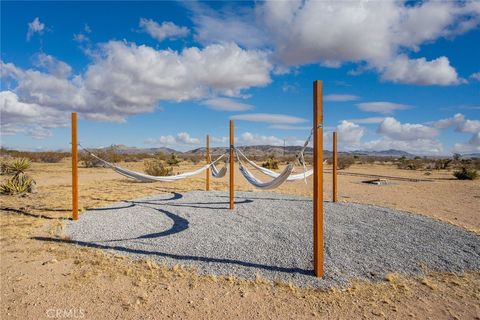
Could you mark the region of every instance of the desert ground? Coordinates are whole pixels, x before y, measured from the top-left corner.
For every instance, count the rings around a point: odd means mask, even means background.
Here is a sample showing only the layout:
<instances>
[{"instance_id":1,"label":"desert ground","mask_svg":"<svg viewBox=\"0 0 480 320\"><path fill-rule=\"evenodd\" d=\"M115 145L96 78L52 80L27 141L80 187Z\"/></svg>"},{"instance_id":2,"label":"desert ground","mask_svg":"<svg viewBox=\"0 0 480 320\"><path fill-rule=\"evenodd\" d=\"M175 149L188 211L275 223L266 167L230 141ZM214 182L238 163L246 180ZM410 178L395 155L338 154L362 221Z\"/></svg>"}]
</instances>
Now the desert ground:
<instances>
[{"instance_id":1,"label":"desert ground","mask_svg":"<svg viewBox=\"0 0 480 320\"><path fill-rule=\"evenodd\" d=\"M64 240L63 226L71 216L71 174L70 163L68 158L61 163L53 164L33 163L30 173L37 183L35 193L16 196L0 196L1 248L1 319L18 319L82 318L87 319L134 319L237 318L354 319L361 318L416 319L480 319L480 272L473 272L461 274L428 272L424 275L416 277L399 274L388 274L382 282L354 281L349 288L335 288L326 290L298 288L288 283L274 283L259 277L253 281L228 277L202 276L180 265L170 268L149 260L132 260L127 257L57 241L40 241L36 236ZM433 171L427 176L424 171L399 170L393 165L355 165L339 173L339 201L373 204L427 216L458 226L476 234L480 234L480 181L460 181L455 179L450 171ZM82 210L107 205L118 201L165 193L205 189L205 174L173 183L140 183L129 180L105 168L79 168L80 206ZM289 194L312 196L311 179L284 184L274 191ZM388 184L379 186L362 183L371 174L422 180L388 179ZM332 189L331 167L325 166L324 195L326 201L330 201ZM211 180L211 190L228 190L228 177ZM237 171L236 178L236 190L254 190ZM130 169L142 171L143 163L121 163ZM175 171L183 172L197 166L182 163Z\"/></svg>"}]
</instances>

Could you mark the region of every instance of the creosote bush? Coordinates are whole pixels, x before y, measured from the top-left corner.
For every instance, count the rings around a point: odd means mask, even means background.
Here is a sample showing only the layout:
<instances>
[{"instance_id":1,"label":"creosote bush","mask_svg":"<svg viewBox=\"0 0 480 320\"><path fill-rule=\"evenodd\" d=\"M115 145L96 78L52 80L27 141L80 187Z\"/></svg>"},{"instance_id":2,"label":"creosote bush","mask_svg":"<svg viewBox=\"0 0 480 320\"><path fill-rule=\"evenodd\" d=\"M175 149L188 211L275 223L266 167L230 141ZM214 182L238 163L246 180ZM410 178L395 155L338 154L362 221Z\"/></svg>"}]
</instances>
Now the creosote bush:
<instances>
[{"instance_id":1,"label":"creosote bush","mask_svg":"<svg viewBox=\"0 0 480 320\"><path fill-rule=\"evenodd\" d=\"M145 160L144 163L144 172L149 175L156 176L169 176L173 175L173 168L166 165L165 161L158 159L153 159L149 160Z\"/></svg>"},{"instance_id":2,"label":"creosote bush","mask_svg":"<svg viewBox=\"0 0 480 320\"><path fill-rule=\"evenodd\" d=\"M355 163L355 159L352 157L339 157L337 161L337 168L341 170L349 168L349 167Z\"/></svg>"},{"instance_id":3,"label":"creosote bush","mask_svg":"<svg viewBox=\"0 0 480 320\"><path fill-rule=\"evenodd\" d=\"M478 178L478 174L476 170L471 168L463 167L459 170L454 172L453 174L457 179L462 180L474 180Z\"/></svg>"},{"instance_id":4,"label":"creosote bush","mask_svg":"<svg viewBox=\"0 0 480 320\"><path fill-rule=\"evenodd\" d=\"M180 161L175 153L172 153L170 157L167 161L168 165L173 166L178 166L180 162Z\"/></svg>"},{"instance_id":5,"label":"creosote bush","mask_svg":"<svg viewBox=\"0 0 480 320\"><path fill-rule=\"evenodd\" d=\"M274 169L278 169L279 168L278 163L279 162L275 159L274 155L271 155L267 160L266 162L262 163L262 167L272 170Z\"/></svg>"},{"instance_id":6,"label":"creosote bush","mask_svg":"<svg viewBox=\"0 0 480 320\"><path fill-rule=\"evenodd\" d=\"M0 193L10 195L28 192L33 192L33 188L36 182L24 172L30 167L30 160L23 158L19 159L15 159L7 163L2 164L2 173L5 169L6 174L12 174L13 176L8 179L2 184L0 186Z\"/></svg>"}]
</instances>

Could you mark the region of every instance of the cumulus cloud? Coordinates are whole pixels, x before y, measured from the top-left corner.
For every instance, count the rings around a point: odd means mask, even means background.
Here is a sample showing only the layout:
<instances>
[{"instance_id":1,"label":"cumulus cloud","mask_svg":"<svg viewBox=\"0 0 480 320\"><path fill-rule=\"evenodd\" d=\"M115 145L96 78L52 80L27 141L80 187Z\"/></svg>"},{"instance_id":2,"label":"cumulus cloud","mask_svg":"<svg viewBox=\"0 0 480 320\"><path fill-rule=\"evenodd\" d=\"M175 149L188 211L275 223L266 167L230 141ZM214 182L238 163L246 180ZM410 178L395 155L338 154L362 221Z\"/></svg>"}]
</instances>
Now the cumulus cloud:
<instances>
[{"instance_id":1,"label":"cumulus cloud","mask_svg":"<svg viewBox=\"0 0 480 320\"><path fill-rule=\"evenodd\" d=\"M166 39L175 39L185 37L191 32L187 27L182 27L178 26L172 22L166 21L160 24L153 20L149 19L141 18L139 24L143 31L149 34L150 36L159 41L162 41Z\"/></svg>"},{"instance_id":2,"label":"cumulus cloud","mask_svg":"<svg viewBox=\"0 0 480 320\"><path fill-rule=\"evenodd\" d=\"M28 23L28 29L26 37L29 42L31 38L35 33L41 34L44 32L45 28L45 24L41 22L40 23L39 17L36 17L32 22Z\"/></svg>"},{"instance_id":3,"label":"cumulus cloud","mask_svg":"<svg viewBox=\"0 0 480 320\"><path fill-rule=\"evenodd\" d=\"M252 133L248 132L244 132L246 133L241 134L239 138L237 139L237 143L243 145L272 145L279 146L284 144L284 140L274 136L266 136Z\"/></svg>"},{"instance_id":4,"label":"cumulus cloud","mask_svg":"<svg viewBox=\"0 0 480 320\"><path fill-rule=\"evenodd\" d=\"M293 124L307 122L308 120L301 118L288 115L281 114L261 113L254 113L250 114L244 114L232 116L231 119L238 120L250 121L255 122L277 123L286 124Z\"/></svg>"},{"instance_id":5,"label":"cumulus cloud","mask_svg":"<svg viewBox=\"0 0 480 320\"><path fill-rule=\"evenodd\" d=\"M343 94L330 94L323 97L324 101L337 102L345 102L358 100L361 98L355 95Z\"/></svg>"},{"instance_id":6,"label":"cumulus cloud","mask_svg":"<svg viewBox=\"0 0 480 320\"><path fill-rule=\"evenodd\" d=\"M453 152L458 152L462 153L469 152L480 152L480 132L475 132L472 136L466 143L456 143L453 148Z\"/></svg>"},{"instance_id":7,"label":"cumulus cloud","mask_svg":"<svg viewBox=\"0 0 480 320\"><path fill-rule=\"evenodd\" d=\"M37 54L37 60L35 61L35 65L40 68L44 68L47 72L55 76L62 78L66 78L71 74L72 68L68 64L64 62L59 60L52 56L44 53Z\"/></svg>"},{"instance_id":8,"label":"cumulus cloud","mask_svg":"<svg viewBox=\"0 0 480 320\"><path fill-rule=\"evenodd\" d=\"M451 38L469 31L478 26L480 22L480 4L476 1L422 1L412 4L405 1L336 1L294 0L257 2L253 9L243 8L239 14L225 7L219 14L209 10L194 10L193 18L195 22L198 38L204 43L211 43L240 40L240 44L248 47L267 48L272 49L272 59L279 65L296 66L314 63L329 67L338 67L345 63L352 62L362 65L362 70L376 69L384 80L405 83L427 85L445 85L458 84L463 82L449 62L448 58L442 56L427 62L426 58L408 59L405 53L418 52L421 45L443 38Z\"/></svg>"},{"instance_id":9,"label":"cumulus cloud","mask_svg":"<svg viewBox=\"0 0 480 320\"><path fill-rule=\"evenodd\" d=\"M62 111L77 111L84 118L106 121L123 121L130 115L152 111L163 100L178 101L203 99L217 94L227 96L239 96L242 91L252 87L266 86L270 81L270 72L272 67L262 52L242 49L235 44L216 44L200 49L195 47L187 48L180 52L169 50L157 50L148 46L116 41L111 41L100 45L94 57L94 61L89 65L84 73L67 78L72 68L51 56L41 54L38 65L46 71L19 68L11 63L0 62L2 78L12 78L16 86L10 91L15 92L19 102Z\"/></svg>"},{"instance_id":10,"label":"cumulus cloud","mask_svg":"<svg viewBox=\"0 0 480 320\"><path fill-rule=\"evenodd\" d=\"M374 124L383 122L385 118L383 117L369 117L367 118L349 119L345 121L348 121L357 124Z\"/></svg>"},{"instance_id":11,"label":"cumulus cloud","mask_svg":"<svg viewBox=\"0 0 480 320\"><path fill-rule=\"evenodd\" d=\"M356 104L360 110L371 112L376 112L384 114L392 114L394 111L399 110L404 110L412 108L412 106L401 104L389 102L379 101L381 102L369 102Z\"/></svg>"},{"instance_id":12,"label":"cumulus cloud","mask_svg":"<svg viewBox=\"0 0 480 320\"><path fill-rule=\"evenodd\" d=\"M398 83L422 85L442 85L442 86L459 84L465 81L459 77L455 69L451 66L448 58L444 56L428 61L424 58L414 59L410 59L404 55L401 55L388 64L382 71L381 77L383 80L387 80Z\"/></svg>"},{"instance_id":13,"label":"cumulus cloud","mask_svg":"<svg viewBox=\"0 0 480 320\"><path fill-rule=\"evenodd\" d=\"M358 125L348 121L344 120L337 126L336 130L338 134L338 138L340 142L351 145L354 145L359 143L364 134L364 129Z\"/></svg>"},{"instance_id":14,"label":"cumulus cloud","mask_svg":"<svg viewBox=\"0 0 480 320\"><path fill-rule=\"evenodd\" d=\"M202 104L206 106L211 109L221 111L245 111L249 110L254 109L254 106L252 105L239 102L232 99L226 98L212 98L214 99L209 99L202 102Z\"/></svg>"},{"instance_id":15,"label":"cumulus cloud","mask_svg":"<svg viewBox=\"0 0 480 320\"><path fill-rule=\"evenodd\" d=\"M477 72L472 74L468 77L471 79L478 81L480 81L480 72Z\"/></svg>"},{"instance_id":16,"label":"cumulus cloud","mask_svg":"<svg viewBox=\"0 0 480 320\"><path fill-rule=\"evenodd\" d=\"M432 139L438 135L439 131L435 128L420 124L401 123L394 118L388 117L378 126L377 133L384 135L392 139L397 140L404 141L422 139Z\"/></svg>"},{"instance_id":17,"label":"cumulus cloud","mask_svg":"<svg viewBox=\"0 0 480 320\"><path fill-rule=\"evenodd\" d=\"M452 126L455 126L455 131L459 132L468 133L475 133L480 131L480 120L475 120L467 119L462 113L458 113L453 116L454 117L443 119L429 123L435 128L440 129L445 129Z\"/></svg>"},{"instance_id":18,"label":"cumulus cloud","mask_svg":"<svg viewBox=\"0 0 480 320\"><path fill-rule=\"evenodd\" d=\"M145 144L152 144L157 145L168 146L172 147L173 146L196 145L200 144L200 139L191 137L189 133L185 132L181 132L174 135L176 136L172 135L161 136L158 138L150 138L146 140L145 139Z\"/></svg>"}]
</instances>

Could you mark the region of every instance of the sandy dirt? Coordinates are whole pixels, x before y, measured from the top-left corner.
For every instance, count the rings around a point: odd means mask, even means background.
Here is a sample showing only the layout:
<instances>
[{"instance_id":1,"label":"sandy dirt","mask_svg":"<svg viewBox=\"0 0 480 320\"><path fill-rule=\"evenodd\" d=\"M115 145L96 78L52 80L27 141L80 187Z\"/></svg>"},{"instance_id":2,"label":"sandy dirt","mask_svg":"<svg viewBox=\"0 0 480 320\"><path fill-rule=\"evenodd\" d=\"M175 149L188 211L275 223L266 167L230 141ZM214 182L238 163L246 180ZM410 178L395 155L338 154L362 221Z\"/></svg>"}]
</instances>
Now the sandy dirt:
<instances>
[{"instance_id":1,"label":"sandy dirt","mask_svg":"<svg viewBox=\"0 0 480 320\"><path fill-rule=\"evenodd\" d=\"M270 283L260 277L255 281L244 281L233 278L201 276L178 265L173 270L146 260L134 261L97 250L62 243L62 227L71 213L70 164L66 161L60 164L34 164L30 173L37 181L37 192L26 196L0 196L1 208L0 221L1 225L0 254L1 298L0 319L57 319L61 318L104 319L154 319L165 318L226 319L230 318L361 319L381 318L396 319L414 318L429 319L480 319L480 273L453 274L433 273L414 278L396 274L389 275L382 283L356 282L348 289L316 290L297 288L289 284ZM339 200L366 203L395 208L440 219L475 232L480 231L480 181L457 181L448 171L434 172L426 177L423 171L406 171L383 165L358 165L348 169L346 173L373 174L431 180L427 182L409 182L389 179L389 184L381 186L360 183L369 177L339 175ZM174 183L136 183L117 175L108 169L98 168L92 169L80 168L80 205L83 209L100 206L121 200L174 191L200 190L204 188L204 175ZM277 192L311 196L311 184L299 181L283 185ZM331 175L327 165L325 177L325 199L331 199ZM228 179L212 179L212 189L228 190ZM237 172L236 180L237 190L252 190ZM142 171L142 163L127 163L127 167ZM195 166L181 165L176 171L187 171Z\"/></svg>"}]
</instances>

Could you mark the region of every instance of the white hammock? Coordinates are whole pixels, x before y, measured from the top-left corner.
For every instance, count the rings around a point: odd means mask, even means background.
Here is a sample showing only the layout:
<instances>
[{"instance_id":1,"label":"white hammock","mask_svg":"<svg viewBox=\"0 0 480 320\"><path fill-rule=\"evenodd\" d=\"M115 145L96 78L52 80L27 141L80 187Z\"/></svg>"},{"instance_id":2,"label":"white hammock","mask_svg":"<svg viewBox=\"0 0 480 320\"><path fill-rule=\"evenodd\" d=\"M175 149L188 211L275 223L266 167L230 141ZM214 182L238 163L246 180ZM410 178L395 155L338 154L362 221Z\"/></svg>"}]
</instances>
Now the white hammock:
<instances>
[{"instance_id":1,"label":"white hammock","mask_svg":"<svg viewBox=\"0 0 480 320\"><path fill-rule=\"evenodd\" d=\"M221 178L225 176L227 171L227 163L225 163L224 167L219 170L217 168L213 162L211 165L211 173L214 178Z\"/></svg>"},{"instance_id":2,"label":"white hammock","mask_svg":"<svg viewBox=\"0 0 480 320\"><path fill-rule=\"evenodd\" d=\"M272 189L276 188L285 182L292 171L294 167L294 162L292 162L275 178L268 182L263 182L253 176L251 172L247 168L243 166L243 164L238 157L240 165L240 171L249 183L260 189Z\"/></svg>"},{"instance_id":3,"label":"white hammock","mask_svg":"<svg viewBox=\"0 0 480 320\"><path fill-rule=\"evenodd\" d=\"M236 149L245 160L256 169L265 174L273 178L277 177L281 174L260 166L246 157L242 152L241 150L237 149ZM313 169L309 169L309 170L304 171L304 173L296 174L290 174L287 179L287 181L294 181L304 179L312 175L313 173Z\"/></svg>"},{"instance_id":4,"label":"white hammock","mask_svg":"<svg viewBox=\"0 0 480 320\"><path fill-rule=\"evenodd\" d=\"M222 155L213 162L193 171L180 174L172 176L154 176L126 169L104 160L100 158L91 152L84 148L90 155L100 161L108 167L112 169L116 172L128 178L146 182L158 181L167 182L171 182L186 178L200 173L210 167L215 163L225 156L225 154Z\"/></svg>"}]
</instances>

